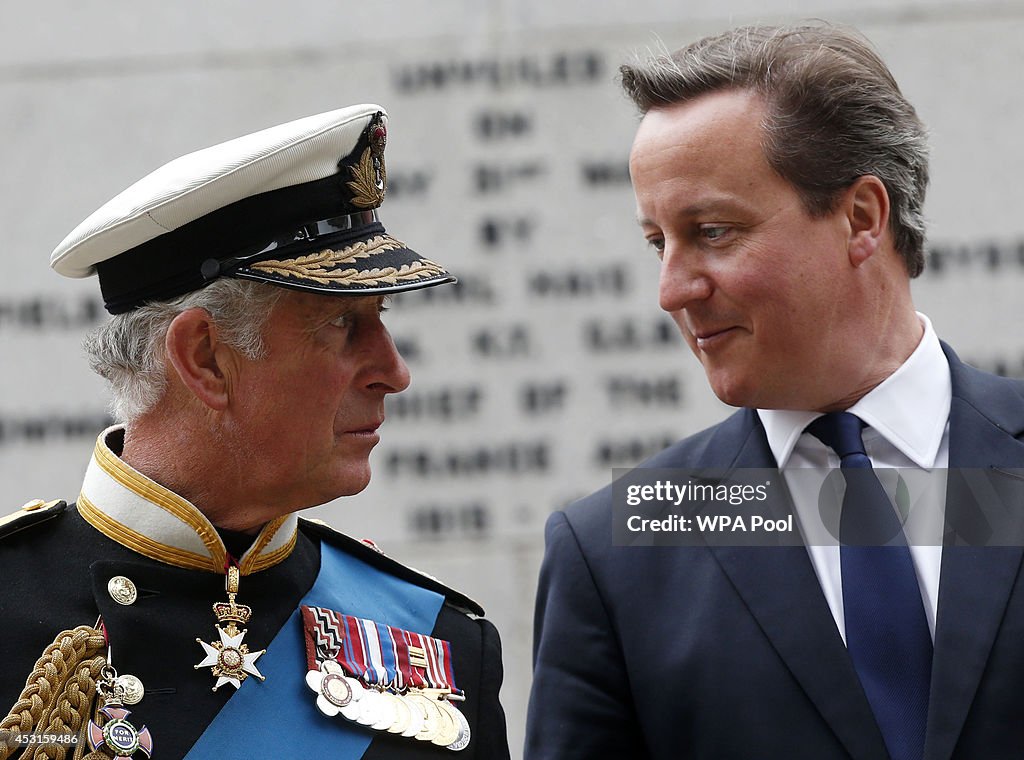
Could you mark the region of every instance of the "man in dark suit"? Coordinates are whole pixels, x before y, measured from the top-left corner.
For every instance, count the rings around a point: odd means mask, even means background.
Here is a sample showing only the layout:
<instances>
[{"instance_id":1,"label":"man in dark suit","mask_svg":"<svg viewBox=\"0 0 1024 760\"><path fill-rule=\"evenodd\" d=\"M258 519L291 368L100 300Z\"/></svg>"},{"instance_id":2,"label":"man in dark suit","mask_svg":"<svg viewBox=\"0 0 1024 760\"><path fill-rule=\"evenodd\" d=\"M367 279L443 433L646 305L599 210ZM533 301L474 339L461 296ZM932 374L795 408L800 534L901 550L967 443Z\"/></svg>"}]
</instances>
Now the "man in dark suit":
<instances>
[{"instance_id":1,"label":"man in dark suit","mask_svg":"<svg viewBox=\"0 0 1024 760\"><path fill-rule=\"evenodd\" d=\"M997 535L976 517L993 503L1019 509L1023 490L1014 469L1024 462L1024 387L962 365L911 302L910 281L924 267L922 206L928 175L924 128L869 43L851 31L822 26L737 29L623 70L623 84L643 115L629 159L641 229L661 261L660 306L672 315L719 399L742 408L722 423L671 446L641 467L730 478L753 468L781 469L772 499L791 512L804 536L812 534L830 468L841 505L840 541L808 541L806 545L745 545L707 537L688 547L616 545L617 493L611 486L550 516L536 612L535 677L528 719L527 758L748 758L897 760L1015 757L1024 745L1021 549L1015 537ZM924 472L939 494L899 497L900 484ZM938 538L915 540L910 525L938 514ZM847 540L848 521L870 523L868 540Z\"/></svg>"},{"instance_id":2,"label":"man in dark suit","mask_svg":"<svg viewBox=\"0 0 1024 760\"><path fill-rule=\"evenodd\" d=\"M387 396L407 388L410 375L381 318L389 294L454 281L446 270L387 233L376 215L386 190L387 116L378 105L358 105L300 119L184 156L154 171L96 211L56 248L50 264L66 277L97 275L111 319L86 341L92 366L111 383L118 424L99 434L77 503L33 501L0 523L3 631L0 641L0 757L129 757L352 758L509 757L500 702L501 658L497 633L473 600L320 523L299 519L296 512L366 488Z\"/></svg>"}]
</instances>

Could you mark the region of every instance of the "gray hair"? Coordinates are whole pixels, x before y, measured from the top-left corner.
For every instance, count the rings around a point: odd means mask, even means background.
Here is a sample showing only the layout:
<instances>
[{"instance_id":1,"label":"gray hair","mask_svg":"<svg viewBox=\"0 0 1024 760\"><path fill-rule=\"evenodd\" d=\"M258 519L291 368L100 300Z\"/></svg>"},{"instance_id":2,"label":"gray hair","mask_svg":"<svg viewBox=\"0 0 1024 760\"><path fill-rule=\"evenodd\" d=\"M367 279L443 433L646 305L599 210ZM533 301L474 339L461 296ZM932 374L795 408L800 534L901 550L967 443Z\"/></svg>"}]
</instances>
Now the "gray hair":
<instances>
[{"instance_id":1,"label":"gray hair","mask_svg":"<svg viewBox=\"0 0 1024 760\"><path fill-rule=\"evenodd\" d=\"M623 88L644 114L650 109L685 102L706 93L731 89L750 89L764 98L768 109L762 125L765 159L799 194L808 213L818 218L833 210L842 192L861 176L874 175L885 185L891 204L889 227L911 278L923 271L925 229L923 206L928 180L928 149L925 128L883 61L867 40L854 31L823 24L812 26L776 27L765 26L745 27L703 39L673 53L654 56L649 60L620 67Z\"/></svg>"},{"instance_id":2,"label":"gray hair","mask_svg":"<svg viewBox=\"0 0 1024 760\"><path fill-rule=\"evenodd\" d=\"M196 307L205 310L216 322L221 340L251 360L261 358L265 352L262 334L265 323L282 292L281 288L268 284L224 277L216 280L202 290L192 292L166 302L152 302L126 313L116 315L85 338L84 345L92 369L110 382L112 393L111 410L116 420L129 423L153 408L163 396L167 387L166 369L164 361L164 342L170 323L180 313Z\"/></svg>"}]
</instances>

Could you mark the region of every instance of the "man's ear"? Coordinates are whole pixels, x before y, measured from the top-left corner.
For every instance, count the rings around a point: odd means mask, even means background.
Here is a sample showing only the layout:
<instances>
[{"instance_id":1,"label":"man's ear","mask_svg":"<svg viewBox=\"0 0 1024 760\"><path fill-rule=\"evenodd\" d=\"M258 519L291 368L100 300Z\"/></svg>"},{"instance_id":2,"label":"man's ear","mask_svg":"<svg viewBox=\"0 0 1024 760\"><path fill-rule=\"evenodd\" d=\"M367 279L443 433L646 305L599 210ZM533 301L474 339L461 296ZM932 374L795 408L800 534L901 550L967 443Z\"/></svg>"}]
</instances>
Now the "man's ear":
<instances>
[{"instance_id":1,"label":"man's ear","mask_svg":"<svg viewBox=\"0 0 1024 760\"><path fill-rule=\"evenodd\" d=\"M857 179L844 193L842 204L850 226L850 235L848 247L851 264L855 267L859 267L880 249L887 233L890 207L888 194L882 181L874 175L865 175Z\"/></svg>"},{"instance_id":2,"label":"man's ear","mask_svg":"<svg viewBox=\"0 0 1024 760\"><path fill-rule=\"evenodd\" d=\"M178 314L172 321L167 331L165 342L166 357L185 387L203 404L216 411L222 411L227 407L229 398L229 367L225 367L225 361L230 354L219 341L217 327L210 314L203 309L193 308Z\"/></svg>"}]
</instances>

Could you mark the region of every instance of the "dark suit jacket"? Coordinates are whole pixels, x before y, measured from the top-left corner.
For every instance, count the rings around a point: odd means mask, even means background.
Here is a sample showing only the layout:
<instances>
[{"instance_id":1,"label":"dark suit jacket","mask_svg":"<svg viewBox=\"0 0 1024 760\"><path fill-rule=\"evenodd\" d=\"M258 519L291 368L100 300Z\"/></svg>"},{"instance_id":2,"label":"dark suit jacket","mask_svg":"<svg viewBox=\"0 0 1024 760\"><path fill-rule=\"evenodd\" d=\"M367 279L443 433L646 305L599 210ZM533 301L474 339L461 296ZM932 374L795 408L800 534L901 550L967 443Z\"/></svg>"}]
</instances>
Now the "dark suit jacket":
<instances>
[{"instance_id":1,"label":"dark suit jacket","mask_svg":"<svg viewBox=\"0 0 1024 760\"><path fill-rule=\"evenodd\" d=\"M526 758L777 758L787 760L886 759L885 746L804 547L612 547L611 491L607 488L550 516L535 619L535 677L528 718ZM989 760L1024 756L1024 590L1020 548L947 546L943 550L925 759ZM1024 466L1024 385L968 368L946 348L954 385L950 421L950 467L985 468L1024 513L1024 494L1018 474L1001 471ZM763 468L776 466L756 412L741 410L719 425L676 444L641 466L662 468ZM969 512L970 489L958 486L951 473L946 514Z\"/></svg>"},{"instance_id":2,"label":"dark suit jacket","mask_svg":"<svg viewBox=\"0 0 1024 760\"><path fill-rule=\"evenodd\" d=\"M146 558L107 538L83 520L74 508L58 506L35 519L32 514L0 530L0 717L15 703L37 658L62 630L95 623L101 613L111 639L113 663L118 672L138 675L147 689L143 701L130 709L137 728L145 724L152 732L155 758L170 760L184 756L236 690L229 685L212 692L214 680L208 668L193 670L203 655L195 637L215 638L212 602L224 600L224 576L174 567ZM292 613L319 573L321 542L327 542L370 565L446 596L430 635L450 641L457 684L466 691L466 701L459 704L472 727L472 741L458 756L486 760L508 757L504 716L497 697L502 677L500 643L494 627L486 620L468 615L484 613L474 602L360 543L317 524L301 519L296 549L281 563L243 579L239 601L253 608L245 642L254 648L267 646ZM450 749L357 726L373 739L362 759L399 758L411 760L454 756ZM140 590L138 600L129 607L114 603L107 591L107 579L115 575L129 576ZM304 757L301 747L267 745L264 758ZM314 698L304 688L298 699ZM279 720L289 720L284 709ZM260 686L273 687L270 679Z\"/></svg>"}]
</instances>

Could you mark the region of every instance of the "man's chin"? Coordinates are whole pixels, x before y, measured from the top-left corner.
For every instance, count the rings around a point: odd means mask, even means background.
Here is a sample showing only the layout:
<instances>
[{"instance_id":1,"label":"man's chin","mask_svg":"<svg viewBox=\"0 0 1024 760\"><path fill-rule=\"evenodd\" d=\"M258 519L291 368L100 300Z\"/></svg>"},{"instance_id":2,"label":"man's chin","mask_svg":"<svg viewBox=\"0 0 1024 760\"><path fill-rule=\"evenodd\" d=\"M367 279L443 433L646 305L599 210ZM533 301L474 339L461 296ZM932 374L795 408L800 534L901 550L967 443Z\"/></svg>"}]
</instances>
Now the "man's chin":
<instances>
[{"instance_id":1,"label":"man's chin","mask_svg":"<svg viewBox=\"0 0 1024 760\"><path fill-rule=\"evenodd\" d=\"M355 495L366 489L370 482L370 471L368 465L364 472L346 472L330 483L321 483L322 490L312 496L316 503L305 504L296 509L304 509L322 506L338 499Z\"/></svg>"},{"instance_id":2,"label":"man's chin","mask_svg":"<svg viewBox=\"0 0 1024 760\"><path fill-rule=\"evenodd\" d=\"M371 480L371 472L368 463L363 472L355 473L347 473L339 484L336 495L332 498L339 498L356 495L366 489Z\"/></svg>"},{"instance_id":3,"label":"man's chin","mask_svg":"<svg viewBox=\"0 0 1024 760\"><path fill-rule=\"evenodd\" d=\"M745 378L738 378L734 376L727 376L721 373L708 372L707 377L710 387L718 399L729 406L738 407L759 407L759 388L756 380L751 381Z\"/></svg>"}]
</instances>

